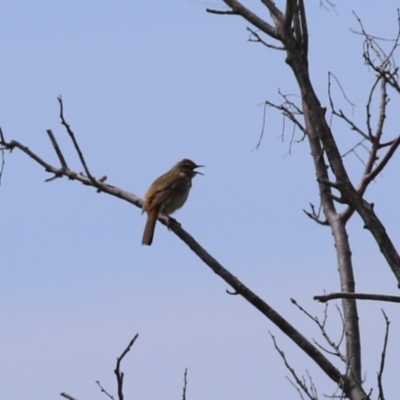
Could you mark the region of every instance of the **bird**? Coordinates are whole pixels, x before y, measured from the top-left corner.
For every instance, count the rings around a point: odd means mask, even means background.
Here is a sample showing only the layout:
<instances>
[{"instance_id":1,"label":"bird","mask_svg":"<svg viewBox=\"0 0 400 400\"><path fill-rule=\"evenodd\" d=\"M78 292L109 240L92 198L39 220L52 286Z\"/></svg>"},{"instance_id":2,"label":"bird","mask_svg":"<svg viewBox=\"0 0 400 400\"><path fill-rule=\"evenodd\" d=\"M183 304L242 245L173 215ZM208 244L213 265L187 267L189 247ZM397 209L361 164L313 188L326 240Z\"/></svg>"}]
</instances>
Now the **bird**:
<instances>
[{"instance_id":1,"label":"bird","mask_svg":"<svg viewBox=\"0 0 400 400\"><path fill-rule=\"evenodd\" d=\"M167 172L159 177L152 183L145 196L142 210L142 214L147 211L147 221L145 226L142 240L142 244L150 246L152 244L156 222L160 213L168 215L168 226L175 220L169 216L184 205L188 197L192 184L192 178L198 174L205 175L195 169L205 166L198 165L189 159L183 159L176 164Z\"/></svg>"}]
</instances>

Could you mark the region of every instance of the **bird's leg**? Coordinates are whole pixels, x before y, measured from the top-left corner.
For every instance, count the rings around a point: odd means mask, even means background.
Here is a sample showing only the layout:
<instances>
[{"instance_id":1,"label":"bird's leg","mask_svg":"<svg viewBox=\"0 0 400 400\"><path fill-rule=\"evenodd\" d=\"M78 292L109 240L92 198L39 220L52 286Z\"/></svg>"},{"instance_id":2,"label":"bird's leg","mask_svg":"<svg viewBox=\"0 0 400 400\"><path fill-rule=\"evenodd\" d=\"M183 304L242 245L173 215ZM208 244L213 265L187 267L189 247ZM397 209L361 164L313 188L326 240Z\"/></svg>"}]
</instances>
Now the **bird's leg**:
<instances>
[{"instance_id":1,"label":"bird's leg","mask_svg":"<svg viewBox=\"0 0 400 400\"><path fill-rule=\"evenodd\" d=\"M176 226L181 226L181 225L177 220L173 218L168 215L168 219L167 226L168 230L171 230L171 227Z\"/></svg>"}]
</instances>

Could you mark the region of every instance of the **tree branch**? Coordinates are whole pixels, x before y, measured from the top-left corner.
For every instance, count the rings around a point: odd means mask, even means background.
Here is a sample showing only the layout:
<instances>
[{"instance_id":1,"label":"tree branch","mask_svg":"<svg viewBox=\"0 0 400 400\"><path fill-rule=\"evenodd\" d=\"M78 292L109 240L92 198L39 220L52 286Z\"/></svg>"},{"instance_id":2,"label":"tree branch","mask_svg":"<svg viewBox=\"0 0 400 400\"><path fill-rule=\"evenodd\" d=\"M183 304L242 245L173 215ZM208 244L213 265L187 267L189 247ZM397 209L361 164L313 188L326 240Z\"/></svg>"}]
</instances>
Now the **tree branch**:
<instances>
[{"instance_id":1,"label":"tree branch","mask_svg":"<svg viewBox=\"0 0 400 400\"><path fill-rule=\"evenodd\" d=\"M95 181L88 168L82 152L78 144L74 133L70 127L70 126L66 121L64 117L63 104L62 97L60 96L57 98L60 106L60 115L61 123L66 129L72 141L77 152L83 167L89 179L93 182Z\"/></svg>"},{"instance_id":2,"label":"tree branch","mask_svg":"<svg viewBox=\"0 0 400 400\"><path fill-rule=\"evenodd\" d=\"M237 15L241 16L256 27L268 35L275 39L280 40L280 35L278 32L278 30L251 11L243 5L237 0L223 0L231 9L231 14ZM270 10L274 10L275 14L279 15L279 10L275 7L271 1L267 0L263 0L263 2ZM227 14L227 12L223 12L223 14Z\"/></svg>"},{"instance_id":3,"label":"tree branch","mask_svg":"<svg viewBox=\"0 0 400 400\"><path fill-rule=\"evenodd\" d=\"M114 400L114 397L104 389L105 388L101 385L100 381L97 380L96 383L99 387L102 394L103 392L109 399Z\"/></svg>"},{"instance_id":4,"label":"tree branch","mask_svg":"<svg viewBox=\"0 0 400 400\"><path fill-rule=\"evenodd\" d=\"M187 370L189 369L185 368L184 376L184 380L183 393L182 400L186 400L187 383Z\"/></svg>"},{"instance_id":5,"label":"tree branch","mask_svg":"<svg viewBox=\"0 0 400 400\"><path fill-rule=\"evenodd\" d=\"M296 1L294 0L286 0L286 8L283 21L283 28L285 31L289 31L291 27L295 13L296 5Z\"/></svg>"},{"instance_id":6,"label":"tree branch","mask_svg":"<svg viewBox=\"0 0 400 400\"><path fill-rule=\"evenodd\" d=\"M346 362L346 358L340 350L340 346L342 342L344 336L345 326L343 319L342 318L343 328L341 338L337 344L331 339L326 330L326 324L328 316L328 304L326 304L324 311L324 316L321 322L318 317L314 317L301 306L297 302L295 299L291 298L291 302L302 312L316 324L320 330L322 335L328 344L334 351L330 351L324 348L320 345L314 340L314 342L318 347L326 352L339 358L341 361Z\"/></svg>"},{"instance_id":7,"label":"tree branch","mask_svg":"<svg viewBox=\"0 0 400 400\"><path fill-rule=\"evenodd\" d=\"M239 14L231 10L218 10L206 8L206 12L213 14L222 15L237 15Z\"/></svg>"},{"instance_id":8,"label":"tree branch","mask_svg":"<svg viewBox=\"0 0 400 400\"><path fill-rule=\"evenodd\" d=\"M383 295L377 294L355 293L351 293L341 292L339 293L331 293L327 295L322 295L314 296L313 299L324 303L330 300L339 299L354 299L365 300L382 301L389 302L400 303L400 296Z\"/></svg>"},{"instance_id":9,"label":"tree branch","mask_svg":"<svg viewBox=\"0 0 400 400\"><path fill-rule=\"evenodd\" d=\"M74 397L64 392L59 394L61 395L60 396L67 398L69 400L79 400Z\"/></svg>"},{"instance_id":10,"label":"tree branch","mask_svg":"<svg viewBox=\"0 0 400 400\"><path fill-rule=\"evenodd\" d=\"M298 392L302 399L303 399L301 392L303 391L307 396L310 400L318 400L317 394L315 386L312 381L311 377L308 374L311 384L309 389L304 378L300 379L293 367L292 368L286 358L285 353L281 350L277 344L275 336L270 332L269 332L274 344L274 346L278 353L281 357L283 361L285 366L289 371L294 379L296 384L287 377L289 381L295 388Z\"/></svg>"},{"instance_id":11,"label":"tree branch","mask_svg":"<svg viewBox=\"0 0 400 400\"><path fill-rule=\"evenodd\" d=\"M123 385L124 373L120 371L120 366L123 359L130 350L133 345L138 337L140 335L136 334L122 353L117 359L116 367L114 371L115 374L117 379L118 397L119 400L123 400L124 399L123 390Z\"/></svg>"},{"instance_id":12,"label":"tree branch","mask_svg":"<svg viewBox=\"0 0 400 400\"><path fill-rule=\"evenodd\" d=\"M387 316L384 311L382 309L382 313L384 317L386 325L384 341L383 348L381 355L380 369L379 370L377 378L378 382L379 395L378 400L385 400L382 382L382 379L384 370L386 355L388 341L390 322Z\"/></svg>"},{"instance_id":13,"label":"tree branch","mask_svg":"<svg viewBox=\"0 0 400 400\"><path fill-rule=\"evenodd\" d=\"M264 41L257 32L252 29L248 27L245 29L248 30L251 34L248 40L249 42L260 43L269 48L271 48L277 50L284 50L286 49L282 46L278 46L272 45ZM252 38L254 37L255 39Z\"/></svg>"},{"instance_id":14,"label":"tree branch","mask_svg":"<svg viewBox=\"0 0 400 400\"><path fill-rule=\"evenodd\" d=\"M213 257L187 232L178 224L174 224L169 227L195 254L231 287L277 326L290 338L323 369L328 376L337 383L341 383L342 379L340 372L332 365L326 357L278 313L226 269ZM66 176L73 180L77 180L88 186L92 186L102 192L107 193L127 201L136 206L141 208L143 203L142 199L117 187L106 184L94 179L92 180L85 176L69 170L65 170L51 166L30 150L25 146L15 141L8 143L0 143L6 148L10 149L17 147L32 158L41 165L45 167L46 171L62 176ZM168 221L168 217L160 215L159 220L162 224L167 225ZM123 380L123 375L119 375L120 382Z\"/></svg>"},{"instance_id":15,"label":"tree branch","mask_svg":"<svg viewBox=\"0 0 400 400\"><path fill-rule=\"evenodd\" d=\"M68 166L63 155L59 146L52 131L50 129L46 131L51 141L57 155L60 161L61 165L64 170L68 170Z\"/></svg>"}]
</instances>

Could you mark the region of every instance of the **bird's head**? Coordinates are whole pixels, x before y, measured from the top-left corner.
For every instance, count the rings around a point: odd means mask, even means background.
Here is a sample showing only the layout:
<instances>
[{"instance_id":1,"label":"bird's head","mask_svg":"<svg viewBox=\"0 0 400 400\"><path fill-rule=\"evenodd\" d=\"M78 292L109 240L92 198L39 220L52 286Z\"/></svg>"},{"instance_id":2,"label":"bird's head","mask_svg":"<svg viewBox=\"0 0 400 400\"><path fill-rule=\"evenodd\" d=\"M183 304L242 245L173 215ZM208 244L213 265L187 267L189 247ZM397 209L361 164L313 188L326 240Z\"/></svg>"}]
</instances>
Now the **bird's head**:
<instances>
[{"instance_id":1,"label":"bird's head","mask_svg":"<svg viewBox=\"0 0 400 400\"><path fill-rule=\"evenodd\" d=\"M190 176L192 178L197 174L198 174L205 175L201 172L194 170L201 167L205 167L202 165L198 165L191 160L189 159L184 159L182 160L176 164L176 167L186 174Z\"/></svg>"}]
</instances>

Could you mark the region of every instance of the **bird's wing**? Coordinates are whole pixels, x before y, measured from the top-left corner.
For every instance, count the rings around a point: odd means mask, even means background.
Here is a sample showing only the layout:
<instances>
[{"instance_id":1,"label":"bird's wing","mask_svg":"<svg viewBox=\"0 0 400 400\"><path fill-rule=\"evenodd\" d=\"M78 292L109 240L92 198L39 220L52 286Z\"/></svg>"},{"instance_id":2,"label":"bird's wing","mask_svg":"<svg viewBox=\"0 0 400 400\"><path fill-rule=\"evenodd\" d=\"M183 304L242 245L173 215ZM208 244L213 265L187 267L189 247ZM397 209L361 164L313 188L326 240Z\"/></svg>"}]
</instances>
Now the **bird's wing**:
<instances>
[{"instance_id":1,"label":"bird's wing","mask_svg":"<svg viewBox=\"0 0 400 400\"><path fill-rule=\"evenodd\" d=\"M153 183L152 187L157 187L158 185L158 189L153 193L149 193L148 199L149 203L148 209L152 209L157 207L165 201L168 197L172 195L180 192L184 192L190 184L189 179L184 173L180 173L178 178L174 176L172 179L170 179L164 175L160 177ZM149 191L150 192L152 188L150 188Z\"/></svg>"}]
</instances>

